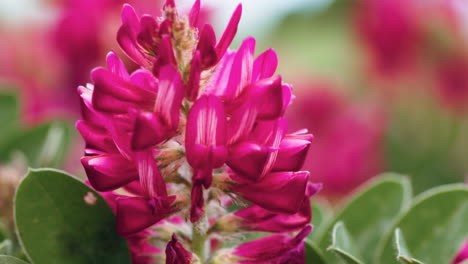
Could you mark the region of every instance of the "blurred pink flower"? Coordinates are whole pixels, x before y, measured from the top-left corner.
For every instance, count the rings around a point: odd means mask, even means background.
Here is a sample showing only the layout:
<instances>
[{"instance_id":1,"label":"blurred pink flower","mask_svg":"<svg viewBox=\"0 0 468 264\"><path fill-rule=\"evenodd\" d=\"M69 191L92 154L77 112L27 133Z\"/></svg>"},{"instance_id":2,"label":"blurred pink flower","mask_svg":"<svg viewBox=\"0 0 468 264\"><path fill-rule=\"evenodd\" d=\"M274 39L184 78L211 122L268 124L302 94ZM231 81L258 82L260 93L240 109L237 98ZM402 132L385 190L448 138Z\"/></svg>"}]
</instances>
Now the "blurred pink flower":
<instances>
[{"instance_id":1,"label":"blurred pink flower","mask_svg":"<svg viewBox=\"0 0 468 264\"><path fill-rule=\"evenodd\" d=\"M371 177L382 171L383 167L383 147L382 142L384 134L385 117L381 111L371 105L365 106L359 106L347 101L345 97L337 92L333 86L326 84L312 84L303 87L287 115L291 121L291 126L296 127L305 125L310 131L314 131L314 138L310 146L312 150L305 160L304 169L311 171L310 180L323 183L323 189L320 194L331 198L343 196Z\"/></svg>"}]
</instances>

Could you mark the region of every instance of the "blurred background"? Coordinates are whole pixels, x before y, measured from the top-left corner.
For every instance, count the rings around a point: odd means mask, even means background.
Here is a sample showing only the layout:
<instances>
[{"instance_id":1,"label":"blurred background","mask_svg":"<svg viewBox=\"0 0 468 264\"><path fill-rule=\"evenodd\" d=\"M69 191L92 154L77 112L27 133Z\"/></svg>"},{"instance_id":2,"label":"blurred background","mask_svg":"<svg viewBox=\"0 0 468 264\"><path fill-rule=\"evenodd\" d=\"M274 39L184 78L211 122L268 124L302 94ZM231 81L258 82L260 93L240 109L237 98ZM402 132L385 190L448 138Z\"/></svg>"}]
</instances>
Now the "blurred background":
<instances>
[{"instance_id":1,"label":"blurred background","mask_svg":"<svg viewBox=\"0 0 468 264\"><path fill-rule=\"evenodd\" d=\"M436 185L464 181L468 175L468 0L245 0L243 15L234 47L245 37L251 35L257 38L257 53L271 47L278 51L280 62L279 72L285 81L293 85L296 98L288 113L290 132L306 127L315 135L304 169L311 171L313 181L324 183L320 197L333 205L347 197L359 185L381 172L391 171L410 175L416 194ZM84 145L73 127L80 114L76 87L89 81L89 70L104 63L105 55L112 48L120 53L115 37L120 21L120 10L124 2L130 2L139 13L158 15L162 2L157 0L1 0L0 8L0 217L9 218L7 214L14 188L28 167L55 167L83 177L80 160ZM228 0L204 0L203 21L213 23L219 34L239 1ZM180 0L176 3L187 10L193 2L188 0ZM130 61L126 61L129 69L135 68Z\"/></svg>"}]
</instances>

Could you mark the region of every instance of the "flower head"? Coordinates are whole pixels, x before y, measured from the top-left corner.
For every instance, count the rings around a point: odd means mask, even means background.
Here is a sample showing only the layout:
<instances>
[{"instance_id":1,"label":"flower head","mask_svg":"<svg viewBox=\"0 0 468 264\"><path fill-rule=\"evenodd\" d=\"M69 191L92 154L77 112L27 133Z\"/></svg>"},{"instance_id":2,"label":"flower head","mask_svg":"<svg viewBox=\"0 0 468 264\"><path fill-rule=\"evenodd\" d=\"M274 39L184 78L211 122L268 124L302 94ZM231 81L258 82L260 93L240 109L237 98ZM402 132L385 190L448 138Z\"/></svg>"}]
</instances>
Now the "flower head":
<instances>
[{"instance_id":1,"label":"flower head","mask_svg":"<svg viewBox=\"0 0 468 264\"><path fill-rule=\"evenodd\" d=\"M196 25L200 11L200 2L196 1L187 15L179 15L174 1L168 0L163 8L163 17L158 19L145 15L139 18L131 5L125 5L122 12L122 23L117 38L122 49L140 68L129 74L120 58L112 51L107 58L107 68L99 67L91 72L93 83L79 88L83 107L83 119L76 124L87 144L82 162L92 186L100 191L121 190L125 195L118 196L112 204L117 217L117 230L121 236L131 238L149 229L154 230L169 218L190 219L192 231L178 229L167 244L165 254L166 263L185 263L205 257L204 243L227 230L214 228L218 219L227 213L222 201L249 201L253 205L236 213L235 217L243 219L242 230L261 230L271 232L291 232L306 228L301 234L311 232L306 226L311 218L309 199L319 188L309 183L309 173L301 170L312 136L305 130L287 134L287 121L283 116L293 97L291 87L283 82L281 76L275 74L278 61L276 53L270 49L255 58L255 38L248 37L237 51L227 49L236 32L242 10L239 4L222 35L218 41L210 24L198 29ZM293 239L283 234L288 254L294 255L304 236L300 234ZM214 256L218 247L213 247L209 255Z\"/></svg>"}]
</instances>

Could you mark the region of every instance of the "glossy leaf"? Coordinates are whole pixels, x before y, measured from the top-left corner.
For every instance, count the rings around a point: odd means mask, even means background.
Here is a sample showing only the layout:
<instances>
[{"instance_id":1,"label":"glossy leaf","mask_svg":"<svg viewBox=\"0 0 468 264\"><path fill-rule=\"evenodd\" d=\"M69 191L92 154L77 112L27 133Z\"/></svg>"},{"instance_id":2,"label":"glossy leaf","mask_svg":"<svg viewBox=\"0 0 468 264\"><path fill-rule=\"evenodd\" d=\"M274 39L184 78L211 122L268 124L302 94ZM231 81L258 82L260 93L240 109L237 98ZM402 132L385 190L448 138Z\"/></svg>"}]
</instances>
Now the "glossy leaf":
<instances>
[{"instance_id":1,"label":"glossy leaf","mask_svg":"<svg viewBox=\"0 0 468 264\"><path fill-rule=\"evenodd\" d=\"M36 264L64 263L71 264L103 264L108 263L117 264L121 263L126 264L130 263L129 253L126 241L118 236L115 229L115 217L110 208L102 197L82 182L60 171L51 169L40 169L38 170L30 170L18 188L15 199L15 217L18 235L25 250L31 261ZM85 199L85 195L92 199Z\"/></svg>"},{"instance_id":2,"label":"glossy leaf","mask_svg":"<svg viewBox=\"0 0 468 264\"><path fill-rule=\"evenodd\" d=\"M11 256L1 255L0 256L0 264L27 264L27 262L25 262L17 258Z\"/></svg>"},{"instance_id":3,"label":"glossy leaf","mask_svg":"<svg viewBox=\"0 0 468 264\"><path fill-rule=\"evenodd\" d=\"M0 243L0 254L12 254L13 249L13 245L11 241L11 240L8 239L1 242Z\"/></svg>"},{"instance_id":4,"label":"glossy leaf","mask_svg":"<svg viewBox=\"0 0 468 264\"><path fill-rule=\"evenodd\" d=\"M333 252L341 258L345 263L352 264L364 264L360 259L358 250L355 246L355 243L346 228L343 222L338 222L334 227L332 233L332 245L326 250Z\"/></svg>"},{"instance_id":5,"label":"glossy leaf","mask_svg":"<svg viewBox=\"0 0 468 264\"><path fill-rule=\"evenodd\" d=\"M327 263L325 261L323 252L311 241L306 240L305 245L304 243L306 259L306 264L323 264Z\"/></svg>"},{"instance_id":6,"label":"glossy leaf","mask_svg":"<svg viewBox=\"0 0 468 264\"><path fill-rule=\"evenodd\" d=\"M425 264L414 258L411 255L411 254L407 248L405 239L399 228L397 228L394 233L394 247L397 252L397 260L403 263L404 263Z\"/></svg>"},{"instance_id":7,"label":"glossy leaf","mask_svg":"<svg viewBox=\"0 0 468 264\"><path fill-rule=\"evenodd\" d=\"M316 201L312 201L312 220L313 230L309 235L308 237L313 241L317 236L320 232L330 219L331 215L330 210L327 206L326 204L317 202Z\"/></svg>"},{"instance_id":8,"label":"glossy leaf","mask_svg":"<svg viewBox=\"0 0 468 264\"><path fill-rule=\"evenodd\" d=\"M394 247L392 242L393 232L396 227L400 228L401 232L405 236L406 248L408 252L411 252L411 256L427 264L432 264L449 263L455 255L459 247L465 240L468 235L468 226L466 221L468 218L468 189L463 185L448 185L435 188L425 192L416 198L411 208L402 216L398 219L390 233L386 235L378 251L378 258L376 263L395 263Z\"/></svg>"},{"instance_id":9,"label":"glossy leaf","mask_svg":"<svg viewBox=\"0 0 468 264\"><path fill-rule=\"evenodd\" d=\"M333 227L338 221L344 222L355 242L355 246L361 254L363 263L372 263L377 246L384 233L390 229L396 216L402 211L406 204L410 204L411 194L411 189L409 181L403 176L395 174L387 173L377 178L369 184L361 189L362 191L355 196L328 224L327 227L323 228L317 236L317 244L324 251L331 242L330 238ZM339 261L332 253L326 252L325 256L328 262L335 263Z\"/></svg>"}]
</instances>

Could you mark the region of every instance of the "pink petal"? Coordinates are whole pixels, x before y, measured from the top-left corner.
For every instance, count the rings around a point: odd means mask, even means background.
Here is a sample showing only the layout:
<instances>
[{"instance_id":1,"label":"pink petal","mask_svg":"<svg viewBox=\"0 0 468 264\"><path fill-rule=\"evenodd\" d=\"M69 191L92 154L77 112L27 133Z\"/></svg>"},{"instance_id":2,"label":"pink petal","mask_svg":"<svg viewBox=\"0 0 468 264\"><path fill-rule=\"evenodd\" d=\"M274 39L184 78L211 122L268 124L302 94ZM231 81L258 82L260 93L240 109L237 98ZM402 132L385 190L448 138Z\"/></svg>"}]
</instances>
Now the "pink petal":
<instances>
[{"instance_id":1,"label":"pink petal","mask_svg":"<svg viewBox=\"0 0 468 264\"><path fill-rule=\"evenodd\" d=\"M182 79L178 71L171 65L167 65L161 68L159 80L159 86L154 105L154 112L158 113L164 121L167 128L175 132L177 128L179 123L180 109L184 95L184 87Z\"/></svg>"},{"instance_id":2,"label":"pink petal","mask_svg":"<svg viewBox=\"0 0 468 264\"><path fill-rule=\"evenodd\" d=\"M231 18L224 32L217 45L216 50L218 55L218 59L222 57L234 38L237 32L238 25L241 17L242 11L242 6L243 5L239 4L231 17Z\"/></svg>"},{"instance_id":3,"label":"pink petal","mask_svg":"<svg viewBox=\"0 0 468 264\"><path fill-rule=\"evenodd\" d=\"M200 52L201 60L202 65L204 69L206 69L216 64L218 60L218 56L215 49L216 39L215 33L211 25L205 24L202 29L200 35L198 44L196 49Z\"/></svg>"},{"instance_id":4,"label":"pink petal","mask_svg":"<svg viewBox=\"0 0 468 264\"><path fill-rule=\"evenodd\" d=\"M281 142L276 160L272 171L297 171L301 169L304 163L309 148L311 143L312 136L313 135L308 134L297 135L287 135Z\"/></svg>"},{"instance_id":5,"label":"pink petal","mask_svg":"<svg viewBox=\"0 0 468 264\"><path fill-rule=\"evenodd\" d=\"M192 262L192 253L188 251L183 247L181 243L178 242L176 234L174 233L171 240L167 244L165 252L166 254L166 264L191 264Z\"/></svg>"},{"instance_id":6,"label":"pink petal","mask_svg":"<svg viewBox=\"0 0 468 264\"><path fill-rule=\"evenodd\" d=\"M189 18L189 22L191 27L196 27L198 24L199 15L200 11L200 0L196 0L191 9L188 16Z\"/></svg>"},{"instance_id":7,"label":"pink petal","mask_svg":"<svg viewBox=\"0 0 468 264\"><path fill-rule=\"evenodd\" d=\"M301 207L305 197L306 197L306 187L309 176L309 172L277 172L266 175L259 183L245 183L232 186L232 190L239 192L242 197L251 202L263 208L274 212L290 214L296 213Z\"/></svg>"},{"instance_id":8,"label":"pink petal","mask_svg":"<svg viewBox=\"0 0 468 264\"><path fill-rule=\"evenodd\" d=\"M279 118L283 113L283 92L281 80L281 76L278 76L262 80L256 83L252 89L251 93L251 97L257 109L259 119L268 120Z\"/></svg>"},{"instance_id":9,"label":"pink petal","mask_svg":"<svg viewBox=\"0 0 468 264\"><path fill-rule=\"evenodd\" d=\"M264 52L255 59L253 68L252 79L255 82L261 79L272 77L275 72L277 68L278 64L278 57L276 53L273 49L270 48Z\"/></svg>"},{"instance_id":10,"label":"pink petal","mask_svg":"<svg viewBox=\"0 0 468 264\"><path fill-rule=\"evenodd\" d=\"M177 63L174 52L170 35L166 34L167 35L164 35L160 41L158 49L158 55L157 60L153 67L153 73L157 76L159 76L161 68L167 65L171 65L175 67L177 66Z\"/></svg>"},{"instance_id":11,"label":"pink petal","mask_svg":"<svg viewBox=\"0 0 468 264\"><path fill-rule=\"evenodd\" d=\"M191 197L191 198L190 219L192 223L194 223L198 221L203 214L204 212L203 206L204 208L204 202L203 189L202 184L197 184L197 183L192 186Z\"/></svg>"},{"instance_id":12,"label":"pink petal","mask_svg":"<svg viewBox=\"0 0 468 264\"><path fill-rule=\"evenodd\" d=\"M283 235L272 235L243 244L235 248L233 254L240 257L239 264L277 263L300 264L305 263L304 246L304 238L311 232L312 228L309 224L294 237Z\"/></svg>"},{"instance_id":13,"label":"pink petal","mask_svg":"<svg viewBox=\"0 0 468 264\"><path fill-rule=\"evenodd\" d=\"M131 197L121 198L117 200L117 212L116 219L117 231L120 236L125 237L137 233L167 217L172 213L172 210L170 204L174 202L176 196L169 196L171 197L161 198L147 199L139 197Z\"/></svg>"},{"instance_id":14,"label":"pink petal","mask_svg":"<svg viewBox=\"0 0 468 264\"><path fill-rule=\"evenodd\" d=\"M92 185L97 191L108 191L116 189L123 186L132 181L138 179L138 173L133 163L129 161L119 154L107 154L109 155L89 156L81 157L81 162Z\"/></svg>"},{"instance_id":15,"label":"pink petal","mask_svg":"<svg viewBox=\"0 0 468 264\"><path fill-rule=\"evenodd\" d=\"M126 70L125 66L121 60L118 56L114 51L112 51L107 54L106 60L108 69L113 73L119 76L120 78L125 79L129 79L129 75L127 70Z\"/></svg>"},{"instance_id":16,"label":"pink petal","mask_svg":"<svg viewBox=\"0 0 468 264\"><path fill-rule=\"evenodd\" d=\"M191 63L189 79L187 84L186 95L189 100L194 101L198 96L199 91L200 87L200 79L201 77L202 65L199 51L196 51L192 59Z\"/></svg>"},{"instance_id":17,"label":"pink petal","mask_svg":"<svg viewBox=\"0 0 468 264\"><path fill-rule=\"evenodd\" d=\"M140 31L140 25L139 20L134 9L129 4L125 4L122 11L122 25L119 29L117 35L117 40L121 48L127 56L131 58L134 62L145 67L150 67L150 61L148 58L148 56L143 53L137 42L137 36Z\"/></svg>"},{"instance_id":18,"label":"pink petal","mask_svg":"<svg viewBox=\"0 0 468 264\"><path fill-rule=\"evenodd\" d=\"M229 81L227 85L226 89L223 94L224 99L227 100L232 101L240 97L246 87L251 84L252 76L253 59L255 47L255 38L249 37L244 40L236 54L233 63L229 77Z\"/></svg>"},{"instance_id":19,"label":"pink petal","mask_svg":"<svg viewBox=\"0 0 468 264\"><path fill-rule=\"evenodd\" d=\"M268 147L263 146L250 142L243 142L229 148L229 153L227 163L228 166L241 177L245 177L253 181L257 181L263 173L264 166L268 159L269 155L271 151Z\"/></svg>"},{"instance_id":20,"label":"pink petal","mask_svg":"<svg viewBox=\"0 0 468 264\"><path fill-rule=\"evenodd\" d=\"M226 117L223 104L216 96L210 95L204 95L195 102L190 111L187 118L186 139L186 151L187 159L190 165L195 168L216 168L221 166L224 162L226 158L226 151L225 147L226 137Z\"/></svg>"}]
</instances>

